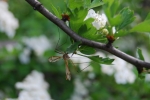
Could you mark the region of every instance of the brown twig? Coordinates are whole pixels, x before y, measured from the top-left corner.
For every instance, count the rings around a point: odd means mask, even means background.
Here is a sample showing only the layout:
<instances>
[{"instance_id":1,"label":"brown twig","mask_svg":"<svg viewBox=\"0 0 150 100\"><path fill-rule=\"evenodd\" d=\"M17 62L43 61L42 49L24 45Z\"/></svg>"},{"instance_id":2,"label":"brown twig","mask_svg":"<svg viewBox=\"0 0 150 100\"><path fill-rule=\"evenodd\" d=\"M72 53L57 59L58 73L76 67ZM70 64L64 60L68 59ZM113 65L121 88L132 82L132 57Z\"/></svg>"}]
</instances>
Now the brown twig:
<instances>
[{"instance_id":1,"label":"brown twig","mask_svg":"<svg viewBox=\"0 0 150 100\"><path fill-rule=\"evenodd\" d=\"M90 46L94 48L96 48L104 50L124 60L132 64L137 68L139 73L141 73L143 70L143 68L150 69L150 63L148 62L143 61L129 55L113 47L113 46L110 48L107 47L106 44L100 43L101 42L97 42L90 40L86 39L81 37L73 31L67 26L66 25L61 19L59 19L46 9L39 1L35 0L26 0L32 7L38 11L52 22L58 26L60 28L68 35L73 39L76 41L78 41L82 42L82 44Z\"/></svg>"}]
</instances>

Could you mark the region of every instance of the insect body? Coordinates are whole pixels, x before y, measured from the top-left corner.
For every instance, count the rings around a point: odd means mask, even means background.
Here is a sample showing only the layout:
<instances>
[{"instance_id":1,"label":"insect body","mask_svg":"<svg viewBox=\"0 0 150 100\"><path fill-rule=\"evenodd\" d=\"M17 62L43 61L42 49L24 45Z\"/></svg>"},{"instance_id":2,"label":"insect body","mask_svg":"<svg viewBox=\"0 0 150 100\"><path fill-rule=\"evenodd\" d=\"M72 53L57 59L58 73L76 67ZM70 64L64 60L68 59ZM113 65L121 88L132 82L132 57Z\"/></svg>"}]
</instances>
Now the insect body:
<instances>
[{"instance_id":1,"label":"insect body","mask_svg":"<svg viewBox=\"0 0 150 100\"><path fill-rule=\"evenodd\" d=\"M62 58L63 58L64 62L65 60L66 73L66 80L71 80L71 75L68 65L68 61L69 61L73 62L70 60L70 56L69 58L68 53L64 53L63 56L53 56L49 58L49 62L55 62Z\"/></svg>"}]
</instances>

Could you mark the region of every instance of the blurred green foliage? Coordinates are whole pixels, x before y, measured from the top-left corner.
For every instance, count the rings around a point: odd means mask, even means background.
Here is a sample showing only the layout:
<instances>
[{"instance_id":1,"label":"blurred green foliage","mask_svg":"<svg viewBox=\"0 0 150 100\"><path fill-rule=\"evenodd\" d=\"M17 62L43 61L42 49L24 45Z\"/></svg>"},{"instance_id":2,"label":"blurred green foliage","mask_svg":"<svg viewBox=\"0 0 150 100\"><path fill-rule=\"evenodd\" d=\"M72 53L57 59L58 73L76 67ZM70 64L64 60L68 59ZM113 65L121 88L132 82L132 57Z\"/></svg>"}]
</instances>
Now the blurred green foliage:
<instances>
[{"instance_id":1,"label":"blurred green foliage","mask_svg":"<svg viewBox=\"0 0 150 100\"><path fill-rule=\"evenodd\" d=\"M12 11L15 16L19 21L19 28L16 33L15 37L12 39L8 39L8 37L0 33L0 40L10 41L14 41L21 44L21 39L25 36L30 37L39 36L43 34L47 36L51 41L54 46L47 51L45 53L43 58L38 58L33 51L30 56L30 63L26 64L22 64L19 60L18 56L23 51L17 49L12 52L8 52L5 48L0 48L0 90L4 92L5 97L17 98L18 90L15 89L15 83L21 81L33 70L37 70L43 72L45 76L46 81L50 84L49 92L54 100L68 100L71 96L75 87L74 86L74 79L79 75L82 81L86 80L90 80L92 85L89 87L87 87L89 91L88 96L90 96L92 100L148 100L150 97L149 93L150 89L150 85L149 83L139 79L136 80L135 83L131 84L120 85L116 83L114 77L107 76L100 71L99 65L92 63L94 71L96 77L93 79L88 78L88 72L83 72L79 73L72 67L70 67L72 74L72 80L68 82L65 78L65 63L61 60L56 63L49 63L47 59L51 56L56 55L55 51L54 53L55 45L57 43L59 35L57 26L56 26L48 20L42 15L38 12L33 9L25 0L8 0L9 6L9 10ZM144 6L145 5L144 1L149 1L147 0L120 0L120 7L117 7L120 9L127 6L133 10L137 14L141 17L140 21L144 20L150 11L150 7ZM133 39L135 42L135 48L133 49L129 48L123 51L131 55L135 55L136 47L141 47L145 46L150 51L150 43L149 39L148 34L144 33L145 34L140 34L136 32L133 33L125 36L127 37L119 39L120 41L124 40L128 43L128 39ZM38 0L49 10L54 12L52 5L57 8L59 12L67 13L67 9L64 0ZM79 9L75 9L73 13L77 14L79 19L74 21L74 23L70 23L72 28L74 27L74 32L78 32L84 28L89 28L88 23L92 21L89 18L89 22L85 22L86 27L82 26L79 20L83 20L84 18L82 14L86 15L87 12L84 12L83 8L79 8L82 4L78 5ZM64 43L67 37L60 29L61 37L61 42L59 43ZM61 48L62 51L65 51L69 43L69 42L65 43ZM90 28L89 34L94 34L94 29ZM95 7L96 10L102 7L98 7L93 3L91 7ZM91 0L87 0L84 7L87 7L89 1ZM71 16L71 20L75 20L75 16ZM132 26L127 26L126 29L131 29ZM75 5L70 5L73 10ZM96 37L89 39L97 39L97 35ZM80 9L83 12L79 12ZM93 49L92 52L96 52ZM87 37L83 34L82 36ZM96 41L101 41L100 39ZM114 44L117 46L117 43ZM93 33L90 32L93 31Z\"/></svg>"}]
</instances>

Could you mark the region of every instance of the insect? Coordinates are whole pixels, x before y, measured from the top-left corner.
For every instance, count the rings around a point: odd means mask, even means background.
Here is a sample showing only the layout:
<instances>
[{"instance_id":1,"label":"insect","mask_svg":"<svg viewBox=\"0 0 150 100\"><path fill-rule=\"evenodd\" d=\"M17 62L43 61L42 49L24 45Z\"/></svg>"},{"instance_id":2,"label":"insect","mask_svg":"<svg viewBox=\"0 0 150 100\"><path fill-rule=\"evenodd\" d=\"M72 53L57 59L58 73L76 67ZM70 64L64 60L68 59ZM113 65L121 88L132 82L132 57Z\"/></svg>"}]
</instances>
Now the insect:
<instances>
[{"instance_id":1,"label":"insect","mask_svg":"<svg viewBox=\"0 0 150 100\"><path fill-rule=\"evenodd\" d=\"M66 80L71 80L71 74L68 66L68 62L69 60L72 64L72 61L71 61L69 56L68 53L64 52L60 52L56 49L61 46L58 46L58 45L60 41L60 32L58 27L59 37L59 38L55 48L55 51L60 54L64 54L61 56L53 56L48 59L50 63L51 62L55 62L61 59L62 57L65 63L66 71ZM65 22L70 20L69 15L65 14L62 14L62 20ZM62 43L61 47L63 45Z\"/></svg>"},{"instance_id":2,"label":"insect","mask_svg":"<svg viewBox=\"0 0 150 100\"><path fill-rule=\"evenodd\" d=\"M69 53L64 53L64 51L62 56L53 56L49 58L49 62L55 62L61 59L62 57L65 63L66 71L66 80L71 80L71 74L69 69L68 62L69 61L73 64L72 60L70 60L70 58L68 54Z\"/></svg>"}]
</instances>

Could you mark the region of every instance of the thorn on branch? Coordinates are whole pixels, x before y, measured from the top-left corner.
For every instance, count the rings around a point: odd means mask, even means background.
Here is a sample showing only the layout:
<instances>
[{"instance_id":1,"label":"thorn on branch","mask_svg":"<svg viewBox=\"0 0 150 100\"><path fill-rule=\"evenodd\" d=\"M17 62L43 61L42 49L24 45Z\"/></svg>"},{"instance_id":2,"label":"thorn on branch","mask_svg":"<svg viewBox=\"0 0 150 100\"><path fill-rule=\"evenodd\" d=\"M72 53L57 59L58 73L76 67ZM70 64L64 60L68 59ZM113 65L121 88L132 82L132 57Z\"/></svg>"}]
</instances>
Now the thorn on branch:
<instances>
[{"instance_id":1,"label":"thorn on branch","mask_svg":"<svg viewBox=\"0 0 150 100\"><path fill-rule=\"evenodd\" d=\"M34 10L36 10L41 7L42 4L40 2L36 1L35 5L33 7Z\"/></svg>"}]
</instances>

